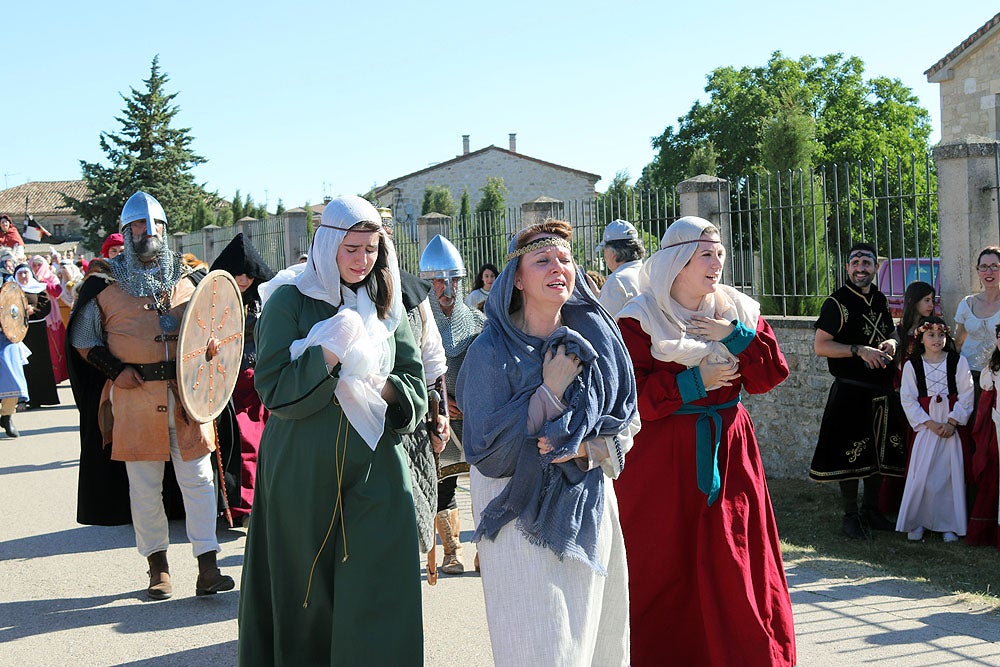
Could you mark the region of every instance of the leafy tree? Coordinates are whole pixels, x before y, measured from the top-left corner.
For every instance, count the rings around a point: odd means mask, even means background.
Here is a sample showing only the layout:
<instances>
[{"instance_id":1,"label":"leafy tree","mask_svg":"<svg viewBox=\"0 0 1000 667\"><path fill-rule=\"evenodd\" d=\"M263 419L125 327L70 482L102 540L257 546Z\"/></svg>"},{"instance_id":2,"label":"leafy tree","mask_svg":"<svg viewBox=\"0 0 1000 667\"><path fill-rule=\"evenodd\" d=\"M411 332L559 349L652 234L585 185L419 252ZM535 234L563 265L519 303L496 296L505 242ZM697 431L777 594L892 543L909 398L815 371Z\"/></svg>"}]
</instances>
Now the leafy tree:
<instances>
[{"instance_id":1,"label":"leafy tree","mask_svg":"<svg viewBox=\"0 0 1000 667\"><path fill-rule=\"evenodd\" d=\"M761 154L766 170L767 188L754 190L751 199L754 209L767 212L766 223L763 216L757 221L757 230L751 246L758 250L760 258L760 277L763 283L756 286L759 292L783 296L763 296L760 300L765 314L808 315L817 313L824 297L784 296L830 291L829 280L820 290L819 282L828 276L827 232L822 177L813 174L808 165L817 147L815 121L791 100L775 116L765 121L761 143Z\"/></svg>"},{"instance_id":2,"label":"leafy tree","mask_svg":"<svg viewBox=\"0 0 1000 667\"><path fill-rule=\"evenodd\" d=\"M279 216L283 215L286 209L281 198L280 197L276 205L275 216Z\"/></svg>"},{"instance_id":3,"label":"leafy tree","mask_svg":"<svg viewBox=\"0 0 1000 667\"><path fill-rule=\"evenodd\" d=\"M688 163L687 177L692 177L703 174L713 176L717 175L718 165L717 166L718 157L713 142L709 140L693 149L691 156Z\"/></svg>"},{"instance_id":4,"label":"leafy tree","mask_svg":"<svg viewBox=\"0 0 1000 667\"><path fill-rule=\"evenodd\" d=\"M597 222L605 224L616 219L635 219L634 200L636 194L635 189L629 182L629 174L627 170L619 170L615 175L604 193L599 193L596 197Z\"/></svg>"},{"instance_id":5,"label":"leafy tree","mask_svg":"<svg viewBox=\"0 0 1000 667\"><path fill-rule=\"evenodd\" d=\"M485 184L480 190L482 196L476 206L477 226L477 232L484 235L492 235L502 237L506 236L506 196L509 192L502 178L489 176Z\"/></svg>"},{"instance_id":6,"label":"leafy tree","mask_svg":"<svg viewBox=\"0 0 1000 667\"><path fill-rule=\"evenodd\" d=\"M245 216L245 206L239 190L238 188L231 203L231 209L234 222Z\"/></svg>"},{"instance_id":7,"label":"leafy tree","mask_svg":"<svg viewBox=\"0 0 1000 667\"><path fill-rule=\"evenodd\" d=\"M235 221L231 207L227 206L223 206L218 211L216 218L215 224L221 227L225 227L232 226Z\"/></svg>"},{"instance_id":8,"label":"leafy tree","mask_svg":"<svg viewBox=\"0 0 1000 667\"><path fill-rule=\"evenodd\" d=\"M425 188L425 192L422 204L421 216L431 212L436 212L453 218L458 209L449 189L445 186L437 186L433 185Z\"/></svg>"},{"instance_id":9,"label":"leafy tree","mask_svg":"<svg viewBox=\"0 0 1000 667\"><path fill-rule=\"evenodd\" d=\"M313 236L315 228L314 223L314 214L309 201L304 204L304 208L306 213L306 223L307 237L311 240Z\"/></svg>"},{"instance_id":10,"label":"leafy tree","mask_svg":"<svg viewBox=\"0 0 1000 667\"><path fill-rule=\"evenodd\" d=\"M878 77L865 80L862 59L837 53L820 58L805 56L793 61L776 51L763 67L719 68L709 74L705 91L710 95L707 103L696 101L688 112L652 142L659 154L644 170L640 182L640 187L671 186L683 180L695 150L711 141L716 151L720 176L731 178L744 176L763 164L762 145L766 120L773 118L792 102L815 121L817 146L809 165L875 160L887 155L906 155L926 152L931 129L928 112L920 106L914 94L897 79Z\"/></svg>"},{"instance_id":11,"label":"leafy tree","mask_svg":"<svg viewBox=\"0 0 1000 667\"><path fill-rule=\"evenodd\" d=\"M163 206L169 219L169 231L182 231L190 228L197 201L208 196L202 184L196 183L191 169L207 161L193 151L190 128L176 128L171 126L180 108L173 103L177 93L167 94L165 87L169 79L159 68L158 56L154 56L143 91L132 88L128 96L120 95L126 104L121 115L114 119L122 126L119 133L101 132L99 143L108 164L81 162L82 175L91 194L86 200L64 196L67 205L86 221L83 231L87 247L99 248L106 235L118 229L120 212L127 198L140 189L154 196Z\"/></svg>"},{"instance_id":12,"label":"leafy tree","mask_svg":"<svg viewBox=\"0 0 1000 667\"><path fill-rule=\"evenodd\" d=\"M466 187L463 192L460 202L459 215L463 221L468 220L471 214L471 206L468 188Z\"/></svg>"},{"instance_id":13,"label":"leafy tree","mask_svg":"<svg viewBox=\"0 0 1000 667\"><path fill-rule=\"evenodd\" d=\"M215 224L216 220L216 216L203 198L196 201L192 214L191 229L196 230L201 229L210 224Z\"/></svg>"}]
</instances>

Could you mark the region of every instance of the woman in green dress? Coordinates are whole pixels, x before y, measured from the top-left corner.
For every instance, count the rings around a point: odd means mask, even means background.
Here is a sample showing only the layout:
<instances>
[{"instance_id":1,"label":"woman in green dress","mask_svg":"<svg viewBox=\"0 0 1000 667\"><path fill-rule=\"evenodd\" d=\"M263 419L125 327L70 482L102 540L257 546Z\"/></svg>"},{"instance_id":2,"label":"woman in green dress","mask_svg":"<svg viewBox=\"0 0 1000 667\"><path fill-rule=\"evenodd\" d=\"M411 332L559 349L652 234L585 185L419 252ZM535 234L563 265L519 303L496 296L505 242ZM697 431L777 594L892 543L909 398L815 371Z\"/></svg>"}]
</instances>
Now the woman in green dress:
<instances>
[{"instance_id":1,"label":"woman in green dress","mask_svg":"<svg viewBox=\"0 0 1000 667\"><path fill-rule=\"evenodd\" d=\"M325 208L303 272L283 271L259 289L265 304L256 330L258 351L255 385L271 415L262 437L258 467L258 488L247 539L239 609L239 665L423 664L419 552L410 479L399 435L411 431L426 410L427 399L420 356L409 327L404 325L396 255L376 209L361 197L347 196L332 200Z\"/></svg>"}]
</instances>

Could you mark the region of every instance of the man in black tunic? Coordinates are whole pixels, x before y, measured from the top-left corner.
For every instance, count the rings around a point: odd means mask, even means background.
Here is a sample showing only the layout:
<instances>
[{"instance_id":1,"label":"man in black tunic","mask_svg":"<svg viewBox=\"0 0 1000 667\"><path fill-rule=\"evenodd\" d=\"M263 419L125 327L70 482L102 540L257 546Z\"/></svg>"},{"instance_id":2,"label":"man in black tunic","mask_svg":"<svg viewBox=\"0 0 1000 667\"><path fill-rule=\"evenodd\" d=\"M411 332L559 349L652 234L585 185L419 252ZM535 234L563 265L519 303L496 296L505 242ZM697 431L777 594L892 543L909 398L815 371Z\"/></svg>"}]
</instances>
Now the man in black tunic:
<instances>
[{"instance_id":1,"label":"man in black tunic","mask_svg":"<svg viewBox=\"0 0 1000 667\"><path fill-rule=\"evenodd\" d=\"M882 475L904 476L906 457L901 405L893 387L895 340L891 337L894 327L885 296L872 283L877 266L876 250L868 243L854 243L848 253L846 283L824 301L816 327L814 349L818 356L827 358L830 372L834 377L809 474L815 481L839 481L844 506L843 533L853 539L866 538L869 529L894 530L894 525L878 512L878 498ZM858 505L859 479L865 480L862 504Z\"/></svg>"}]
</instances>

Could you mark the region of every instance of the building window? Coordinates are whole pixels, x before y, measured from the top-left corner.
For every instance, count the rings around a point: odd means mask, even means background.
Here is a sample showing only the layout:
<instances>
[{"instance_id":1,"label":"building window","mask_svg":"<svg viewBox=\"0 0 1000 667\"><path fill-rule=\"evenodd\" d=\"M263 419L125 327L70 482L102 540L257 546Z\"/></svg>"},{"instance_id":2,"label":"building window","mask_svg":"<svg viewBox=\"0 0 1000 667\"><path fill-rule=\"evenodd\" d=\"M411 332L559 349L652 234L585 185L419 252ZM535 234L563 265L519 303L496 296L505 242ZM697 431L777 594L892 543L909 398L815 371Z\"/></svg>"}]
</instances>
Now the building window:
<instances>
[{"instance_id":1,"label":"building window","mask_svg":"<svg viewBox=\"0 0 1000 667\"><path fill-rule=\"evenodd\" d=\"M53 224L52 232L53 236L61 238L65 236L65 224L61 224L57 223L58 224Z\"/></svg>"}]
</instances>

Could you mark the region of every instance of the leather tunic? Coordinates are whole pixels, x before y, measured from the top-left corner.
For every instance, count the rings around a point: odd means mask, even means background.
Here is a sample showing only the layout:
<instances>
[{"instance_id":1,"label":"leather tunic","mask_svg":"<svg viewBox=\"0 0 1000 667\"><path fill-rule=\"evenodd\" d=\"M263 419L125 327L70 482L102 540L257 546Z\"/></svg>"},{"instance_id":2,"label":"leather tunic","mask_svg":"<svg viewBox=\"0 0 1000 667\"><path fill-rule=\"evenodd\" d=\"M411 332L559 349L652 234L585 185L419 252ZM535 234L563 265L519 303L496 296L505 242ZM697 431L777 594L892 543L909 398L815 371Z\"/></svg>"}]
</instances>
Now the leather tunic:
<instances>
[{"instance_id":1,"label":"leather tunic","mask_svg":"<svg viewBox=\"0 0 1000 667\"><path fill-rule=\"evenodd\" d=\"M112 459L123 461L169 461L168 392L174 392L174 412L177 443L183 460L190 462L215 450L215 435L212 421L201 425L186 414L177 393L175 380L147 381L133 389L115 388L110 380L105 384L101 402L101 415L113 414ZM112 354L126 364L145 364L176 360L177 339L163 341L158 312L146 306L152 304L153 298L131 296L116 285L111 285L96 297L107 339L107 345ZM173 288L169 313L180 322L194 288L190 280L181 279ZM108 420L102 419L102 432Z\"/></svg>"}]
</instances>

